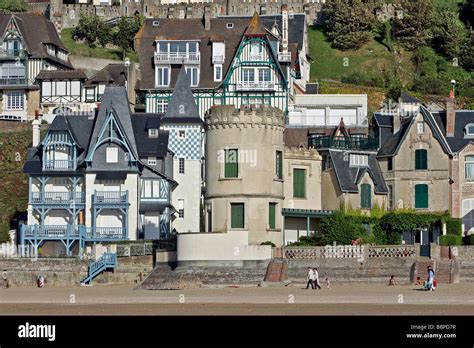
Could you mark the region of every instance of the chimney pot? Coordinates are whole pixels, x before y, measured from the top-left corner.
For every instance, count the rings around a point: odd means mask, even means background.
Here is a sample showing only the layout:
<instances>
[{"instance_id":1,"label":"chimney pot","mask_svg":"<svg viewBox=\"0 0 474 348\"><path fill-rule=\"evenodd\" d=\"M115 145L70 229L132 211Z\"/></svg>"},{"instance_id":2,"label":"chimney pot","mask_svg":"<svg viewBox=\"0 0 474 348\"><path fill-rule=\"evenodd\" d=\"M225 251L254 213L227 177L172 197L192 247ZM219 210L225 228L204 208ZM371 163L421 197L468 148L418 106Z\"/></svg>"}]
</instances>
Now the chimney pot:
<instances>
[{"instance_id":1,"label":"chimney pot","mask_svg":"<svg viewBox=\"0 0 474 348\"><path fill-rule=\"evenodd\" d=\"M455 124L455 98L450 96L450 97L446 99L446 136L448 137L452 137L454 136Z\"/></svg>"}]
</instances>

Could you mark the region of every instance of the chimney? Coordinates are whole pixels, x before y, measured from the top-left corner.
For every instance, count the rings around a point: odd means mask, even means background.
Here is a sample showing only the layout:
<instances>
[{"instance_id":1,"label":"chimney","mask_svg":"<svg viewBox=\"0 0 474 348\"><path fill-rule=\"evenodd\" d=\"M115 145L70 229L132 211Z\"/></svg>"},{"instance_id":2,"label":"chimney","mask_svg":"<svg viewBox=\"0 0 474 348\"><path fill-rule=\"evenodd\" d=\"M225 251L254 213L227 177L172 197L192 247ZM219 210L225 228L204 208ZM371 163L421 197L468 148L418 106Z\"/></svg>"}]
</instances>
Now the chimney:
<instances>
[{"instance_id":1,"label":"chimney","mask_svg":"<svg viewBox=\"0 0 474 348\"><path fill-rule=\"evenodd\" d=\"M288 53L288 9L286 4L283 4L281 8L282 16L282 53Z\"/></svg>"},{"instance_id":2,"label":"chimney","mask_svg":"<svg viewBox=\"0 0 474 348\"><path fill-rule=\"evenodd\" d=\"M453 94L451 91L450 97L446 99L446 136L448 137L452 137L454 136L455 126L455 99Z\"/></svg>"},{"instance_id":3,"label":"chimney","mask_svg":"<svg viewBox=\"0 0 474 348\"><path fill-rule=\"evenodd\" d=\"M32 145L33 147L37 147L39 145L40 141L40 127L41 123L39 119L39 111L37 110L35 110L35 118L32 123L33 129L33 136Z\"/></svg>"},{"instance_id":4,"label":"chimney","mask_svg":"<svg viewBox=\"0 0 474 348\"><path fill-rule=\"evenodd\" d=\"M211 8L210 6L206 6L204 10L204 23L205 31L210 31L211 27Z\"/></svg>"}]
</instances>

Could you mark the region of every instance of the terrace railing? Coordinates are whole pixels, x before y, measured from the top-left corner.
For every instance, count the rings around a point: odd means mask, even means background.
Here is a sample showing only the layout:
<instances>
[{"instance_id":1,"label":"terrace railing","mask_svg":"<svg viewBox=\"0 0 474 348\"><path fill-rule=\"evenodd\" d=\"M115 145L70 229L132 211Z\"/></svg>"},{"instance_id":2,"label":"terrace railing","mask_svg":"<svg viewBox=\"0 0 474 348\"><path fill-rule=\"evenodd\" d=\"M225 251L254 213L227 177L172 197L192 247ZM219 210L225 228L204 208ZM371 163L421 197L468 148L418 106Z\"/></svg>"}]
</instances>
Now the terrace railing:
<instances>
[{"instance_id":1,"label":"terrace railing","mask_svg":"<svg viewBox=\"0 0 474 348\"><path fill-rule=\"evenodd\" d=\"M30 192L30 204L69 204L73 203L78 204L85 204L85 192L53 192L47 191L45 192Z\"/></svg>"},{"instance_id":2,"label":"terrace railing","mask_svg":"<svg viewBox=\"0 0 474 348\"><path fill-rule=\"evenodd\" d=\"M308 138L309 146L317 149L322 148L334 148L338 149L359 150L364 150L375 151L378 147L378 143L376 137L355 137L333 136L319 136Z\"/></svg>"}]
</instances>

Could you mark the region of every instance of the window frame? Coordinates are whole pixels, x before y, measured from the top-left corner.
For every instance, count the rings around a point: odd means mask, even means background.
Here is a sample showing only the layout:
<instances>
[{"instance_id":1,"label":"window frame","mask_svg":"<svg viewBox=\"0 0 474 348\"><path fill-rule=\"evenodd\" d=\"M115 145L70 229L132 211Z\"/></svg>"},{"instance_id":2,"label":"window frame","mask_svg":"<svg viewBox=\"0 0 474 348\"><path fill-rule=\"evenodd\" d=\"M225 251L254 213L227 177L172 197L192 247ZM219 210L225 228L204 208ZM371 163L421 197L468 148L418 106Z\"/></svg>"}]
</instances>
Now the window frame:
<instances>
[{"instance_id":1,"label":"window frame","mask_svg":"<svg viewBox=\"0 0 474 348\"><path fill-rule=\"evenodd\" d=\"M277 180L283 180L283 151L279 150L276 150L275 157L275 175Z\"/></svg>"},{"instance_id":2,"label":"window frame","mask_svg":"<svg viewBox=\"0 0 474 348\"><path fill-rule=\"evenodd\" d=\"M185 159L184 157L180 157L179 159L178 157L178 173L181 174L185 174Z\"/></svg>"},{"instance_id":3,"label":"window frame","mask_svg":"<svg viewBox=\"0 0 474 348\"><path fill-rule=\"evenodd\" d=\"M415 209L429 209L429 188L428 184L425 183L415 184L414 196L415 194ZM419 197L420 193L421 194L425 192L419 192L422 188L426 188L426 204L423 204L423 206L419 206L420 200L424 197ZM424 200L423 203L425 202Z\"/></svg>"},{"instance_id":4,"label":"window frame","mask_svg":"<svg viewBox=\"0 0 474 348\"><path fill-rule=\"evenodd\" d=\"M425 149L419 149L415 150L415 170L428 170L428 151ZM423 155L424 153L424 159L423 157L422 153Z\"/></svg>"},{"instance_id":5,"label":"window frame","mask_svg":"<svg viewBox=\"0 0 474 348\"><path fill-rule=\"evenodd\" d=\"M224 171L223 175L225 179L238 179L239 177L240 172L239 163L239 149L237 148L230 148L224 150ZM228 162L229 157L231 156L231 152L232 152L235 151L236 153L235 157L237 161L233 162Z\"/></svg>"},{"instance_id":6,"label":"window frame","mask_svg":"<svg viewBox=\"0 0 474 348\"><path fill-rule=\"evenodd\" d=\"M170 84L170 70L171 70L169 66L157 66L156 69L156 80L155 82L157 87L168 87ZM164 81L163 75L163 71L165 71L166 69L167 75L167 81ZM162 71L161 74L160 76L160 71ZM161 75L161 80L160 78Z\"/></svg>"},{"instance_id":7,"label":"window frame","mask_svg":"<svg viewBox=\"0 0 474 348\"><path fill-rule=\"evenodd\" d=\"M293 198L307 199L306 198L306 169L302 168L293 168ZM302 173L303 177L301 182L302 188L297 188L298 182L296 181L297 177L296 173ZM301 178L298 179L301 180ZM302 191L302 193L299 192Z\"/></svg>"},{"instance_id":8,"label":"window frame","mask_svg":"<svg viewBox=\"0 0 474 348\"><path fill-rule=\"evenodd\" d=\"M279 203L273 202L269 202L268 207L268 229L273 230L277 229L277 218L276 220L277 204Z\"/></svg>"},{"instance_id":9,"label":"window frame","mask_svg":"<svg viewBox=\"0 0 474 348\"><path fill-rule=\"evenodd\" d=\"M363 209L372 209L372 187L369 183L364 183L360 185L360 208Z\"/></svg>"},{"instance_id":10,"label":"window frame","mask_svg":"<svg viewBox=\"0 0 474 348\"><path fill-rule=\"evenodd\" d=\"M5 105L5 110L12 111L24 110L25 108L25 93L22 91L18 91L15 90L11 91L6 91L5 94L7 98Z\"/></svg>"},{"instance_id":11,"label":"window frame","mask_svg":"<svg viewBox=\"0 0 474 348\"><path fill-rule=\"evenodd\" d=\"M240 230L245 229L245 203L243 202L231 202L230 205L230 229L238 229ZM236 221L236 217L234 217L234 208L239 208L237 207L241 207L242 211L241 221ZM235 223L240 223L236 226Z\"/></svg>"},{"instance_id":12,"label":"window frame","mask_svg":"<svg viewBox=\"0 0 474 348\"><path fill-rule=\"evenodd\" d=\"M107 164L111 164L118 163L118 147L109 146L107 147L106 148L106 162Z\"/></svg>"},{"instance_id":13,"label":"window frame","mask_svg":"<svg viewBox=\"0 0 474 348\"><path fill-rule=\"evenodd\" d=\"M474 155L465 155L464 158L464 179L467 181L474 181ZM472 175L473 176L469 177L467 175L468 170L467 169L468 165L472 165Z\"/></svg>"}]
</instances>

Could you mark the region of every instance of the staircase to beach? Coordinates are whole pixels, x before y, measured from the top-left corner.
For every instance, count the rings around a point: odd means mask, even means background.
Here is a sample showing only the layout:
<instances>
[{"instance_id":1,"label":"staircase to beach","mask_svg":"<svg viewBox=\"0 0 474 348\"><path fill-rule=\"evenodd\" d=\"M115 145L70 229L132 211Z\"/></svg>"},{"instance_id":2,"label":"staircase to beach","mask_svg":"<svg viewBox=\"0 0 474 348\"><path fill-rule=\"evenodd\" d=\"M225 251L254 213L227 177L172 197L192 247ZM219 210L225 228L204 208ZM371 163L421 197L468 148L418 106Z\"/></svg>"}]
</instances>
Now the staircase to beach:
<instances>
[{"instance_id":1,"label":"staircase to beach","mask_svg":"<svg viewBox=\"0 0 474 348\"><path fill-rule=\"evenodd\" d=\"M117 265L117 257L115 253L105 253L96 261L90 262L88 269L88 274L85 278L81 280L81 284L91 284L94 278L103 272L109 269L115 269Z\"/></svg>"},{"instance_id":2,"label":"staircase to beach","mask_svg":"<svg viewBox=\"0 0 474 348\"><path fill-rule=\"evenodd\" d=\"M287 279L287 274L288 266L286 262L282 259L272 259L268 265L264 281L269 282L281 282Z\"/></svg>"}]
</instances>

